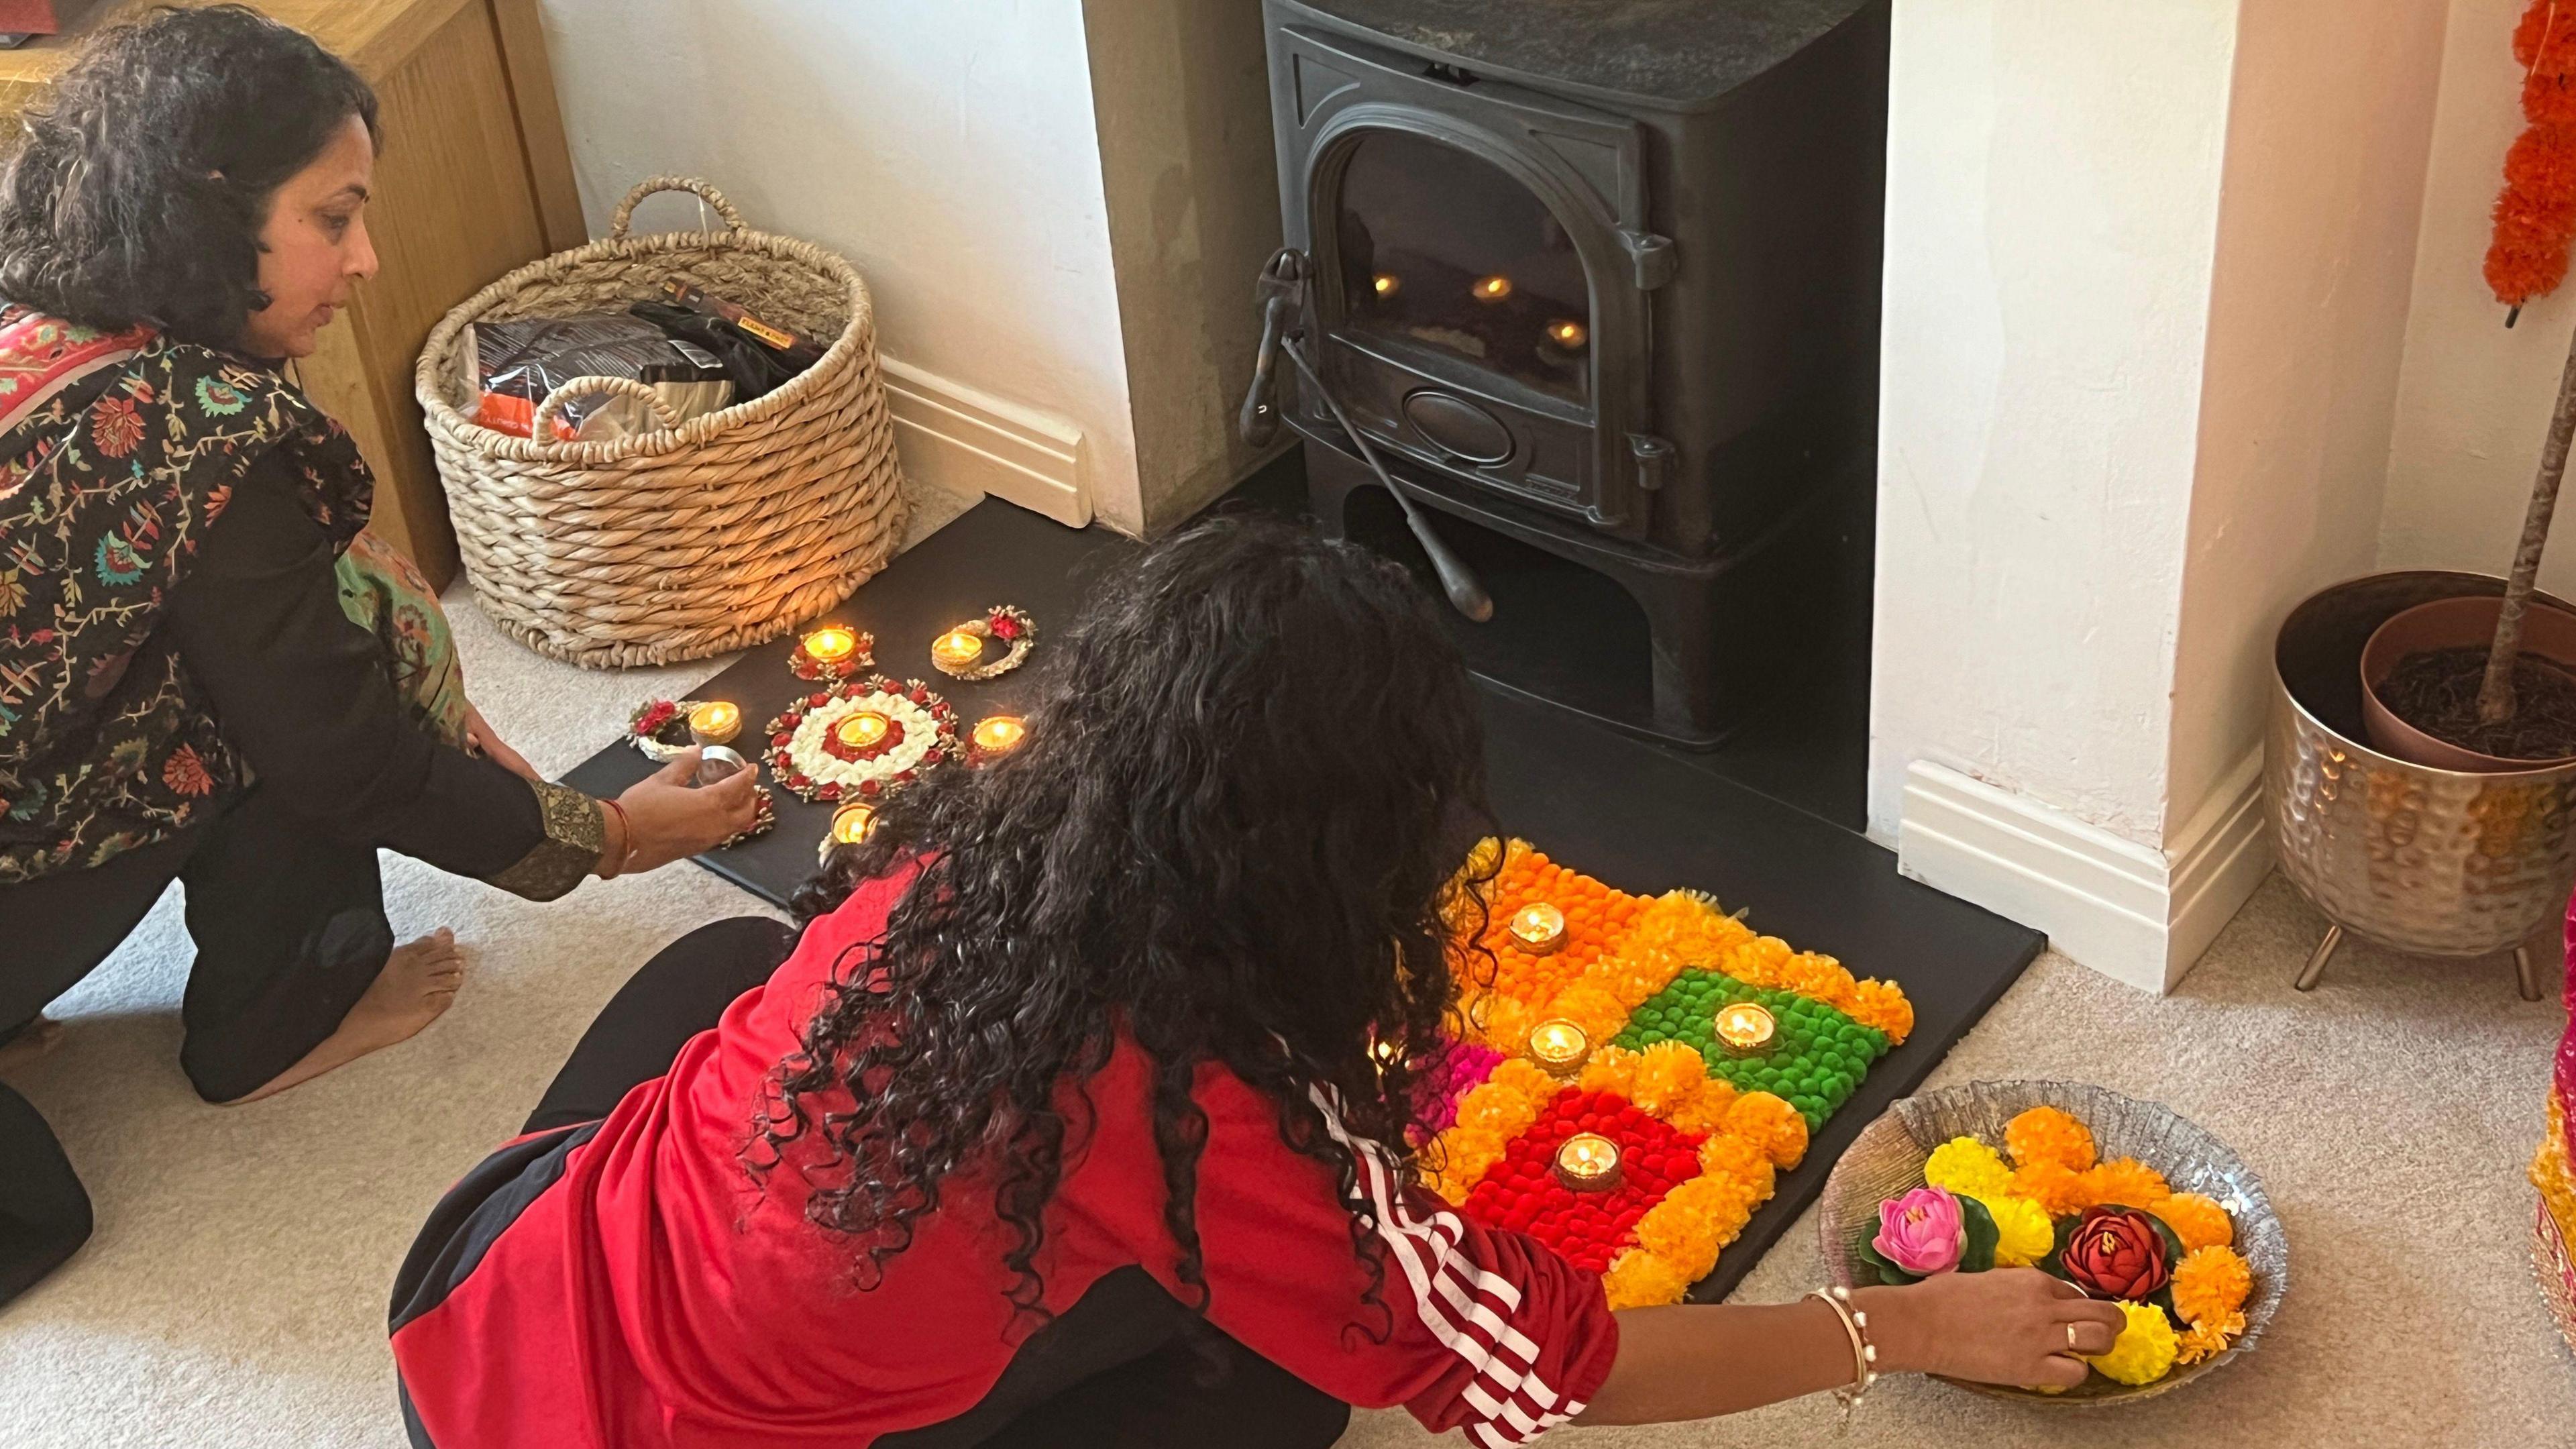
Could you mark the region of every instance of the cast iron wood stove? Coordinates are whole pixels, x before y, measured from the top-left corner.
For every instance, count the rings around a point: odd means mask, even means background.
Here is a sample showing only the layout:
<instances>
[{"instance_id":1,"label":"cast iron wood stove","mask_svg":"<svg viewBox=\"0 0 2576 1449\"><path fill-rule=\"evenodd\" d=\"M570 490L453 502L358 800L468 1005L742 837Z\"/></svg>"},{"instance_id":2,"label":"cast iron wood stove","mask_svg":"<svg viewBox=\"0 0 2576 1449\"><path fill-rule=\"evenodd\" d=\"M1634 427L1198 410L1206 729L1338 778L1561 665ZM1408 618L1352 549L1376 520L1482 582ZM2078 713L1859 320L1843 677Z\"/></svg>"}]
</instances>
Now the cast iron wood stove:
<instances>
[{"instance_id":1,"label":"cast iron wood stove","mask_svg":"<svg viewBox=\"0 0 2576 1449\"><path fill-rule=\"evenodd\" d=\"M1282 417L1304 440L1312 511L1337 536L1353 489L1377 482L1374 453L1401 501L1473 523L1607 575L1641 606L1651 640L1652 717L1629 726L1684 745L1710 746L1787 688L1824 588L1866 586L1867 521L1872 489L1888 18L1886 0L1264 0L1287 249L1264 281L1297 367L1279 366ZM1244 421L1257 434L1274 418L1259 388Z\"/></svg>"}]
</instances>

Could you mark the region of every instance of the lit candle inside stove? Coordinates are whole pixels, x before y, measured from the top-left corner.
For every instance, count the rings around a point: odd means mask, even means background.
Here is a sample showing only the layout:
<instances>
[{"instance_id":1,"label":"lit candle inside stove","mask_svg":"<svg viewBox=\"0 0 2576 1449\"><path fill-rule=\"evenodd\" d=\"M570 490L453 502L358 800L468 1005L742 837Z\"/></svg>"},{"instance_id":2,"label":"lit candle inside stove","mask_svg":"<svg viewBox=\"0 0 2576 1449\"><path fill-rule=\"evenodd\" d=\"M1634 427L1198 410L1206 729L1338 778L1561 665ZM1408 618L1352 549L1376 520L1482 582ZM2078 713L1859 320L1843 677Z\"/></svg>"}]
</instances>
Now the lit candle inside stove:
<instances>
[{"instance_id":1,"label":"lit candle inside stove","mask_svg":"<svg viewBox=\"0 0 2576 1449\"><path fill-rule=\"evenodd\" d=\"M952 666L971 665L981 654L983 647L981 637L961 629L951 631L933 642L931 651L936 662Z\"/></svg>"},{"instance_id":2,"label":"lit candle inside stove","mask_svg":"<svg viewBox=\"0 0 2576 1449\"><path fill-rule=\"evenodd\" d=\"M693 741L701 746L728 744L737 737L741 726L740 709L731 702L713 701L700 704L689 713L688 722Z\"/></svg>"},{"instance_id":3,"label":"lit candle inside stove","mask_svg":"<svg viewBox=\"0 0 2576 1449\"><path fill-rule=\"evenodd\" d=\"M1003 753L1017 747L1026 735L1026 724L1021 718L1010 716L992 716L978 722L971 732L972 741L978 750L991 754Z\"/></svg>"},{"instance_id":4,"label":"lit candle inside stove","mask_svg":"<svg viewBox=\"0 0 2576 1449\"><path fill-rule=\"evenodd\" d=\"M805 636L801 642L804 652L816 662L826 664L838 663L848 658L855 652L857 641L855 631L837 626L830 626L815 630Z\"/></svg>"},{"instance_id":5,"label":"lit candle inside stove","mask_svg":"<svg viewBox=\"0 0 2576 1449\"><path fill-rule=\"evenodd\" d=\"M1777 1028L1773 1013L1754 1002L1738 1002L1722 1008L1715 1015L1715 1031L1722 1045L1734 1055L1752 1055L1768 1050L1774 1040Z\"/></svg>"},{"instance_id":6,"label":"lit candle inside stove","mask_svg":"<svg viewBox=\"0 0 2576 1449\"><path fill-rule=\"evenodd\" d=\"M1536 1064L1554 1075L1570 1075L1581 1067L1589 1052L1588 1036L1580 1026L1569 1020L1555 1019L1540 1023L1531 1033L1528 1044L1529 1055Z\"/></svg>"},{"instance_id":7,"label":"lit candle inside stove","mask_svg":"<svg viewBox=\"0 0 2576 1449\"><path fill-rule=\"evenodd\" d=\"M851 748L866 748L880 742L887 734L891 725L885 716L871 711L863 711L846 716L835 728L840 742Z\"/></svg>"},{"instance_id":8,"label":"lit candle inside stove","mask_svg":"<svg viewBox=\"0 0 2576 1449\"><path fill-rule=\"evenodd\" d=\"M1565 1186L1576 1191L1603 1191L1618 1187L1621 1178L1619 1149L1610 1139L1594 1133L1579 1133L1566 1139L1559 1147L1555 1161L1556 1175Z\"/></svg>"},{"instance_id":9,"label":"lit candle inside stove","mask_svg":"<svg viewBox=\"0 0 2576 1449\"><path fill-rule=\"evenodd\" d=\"M1566 933L1566 920L1561 910L1549 902L1530 903L1512 916L1508 929L1520 948L1532 954L1548 954L1562 946Z\"/></svg>"}]
</instances>

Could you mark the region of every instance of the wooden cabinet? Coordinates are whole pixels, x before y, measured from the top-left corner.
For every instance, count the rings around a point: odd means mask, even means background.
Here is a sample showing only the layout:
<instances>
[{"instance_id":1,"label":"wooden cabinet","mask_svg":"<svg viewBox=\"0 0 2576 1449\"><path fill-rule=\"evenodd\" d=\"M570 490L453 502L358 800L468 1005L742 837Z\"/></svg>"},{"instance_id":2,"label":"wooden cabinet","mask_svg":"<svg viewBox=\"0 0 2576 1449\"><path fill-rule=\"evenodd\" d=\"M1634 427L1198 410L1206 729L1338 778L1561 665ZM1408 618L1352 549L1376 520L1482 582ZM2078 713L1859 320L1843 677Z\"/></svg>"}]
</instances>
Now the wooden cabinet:
<instances>
[{"instance_id":1,"label":"wooden cabinet","mask_svg":"<svg viewBox=\"0 0 2576 1449\"><path fill-rule=\"evenodd\" d=\"M442 588L458 569L456 545L413 389L414 366L430 330L447 310L510 268L587 240L534 0L256 0L255 7L305 31L364 74L380 95L384 145L368 220L382 267L300 370L315 401L347 425L380 476L374 521L380 533L407 550ZM39 97L81 33L146 7L152 0L99 0L62 36L0 55L0 119Z\"/></svg>"}]
</instances>

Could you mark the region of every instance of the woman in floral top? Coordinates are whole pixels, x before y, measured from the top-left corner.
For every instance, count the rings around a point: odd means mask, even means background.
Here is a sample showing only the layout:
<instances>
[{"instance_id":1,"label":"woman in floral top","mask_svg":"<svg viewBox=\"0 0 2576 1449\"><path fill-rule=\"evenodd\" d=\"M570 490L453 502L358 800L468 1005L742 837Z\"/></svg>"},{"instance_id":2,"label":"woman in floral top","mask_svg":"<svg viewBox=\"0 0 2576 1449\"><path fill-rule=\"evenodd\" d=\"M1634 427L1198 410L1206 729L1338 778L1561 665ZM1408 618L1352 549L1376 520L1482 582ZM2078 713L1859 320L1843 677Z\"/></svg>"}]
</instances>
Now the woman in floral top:
<instances>
[{"instance_id":1,"label":"woman in floral top","mask_svg":"<svg viewBox=\"0 0 2576 1449\"><path fill-rule=\"evenodd\" d=\"M100 35L31 112L0 184L0 944L0 1071L45 1045L43 1008L112 952L176 879L197 951L185 995L182 1065L209 1101L256 1099L409 1037L446 1008L464 973L449 932L397 947L381 905L379 846L541 901L565 894L587 875L646 868L708 848L751 821L751 774L699 792L684 783L691 759L608 804L539 780L466 702L434 596L400 556L365 534L373 483L348 436L281 374L377 268L364 217L378 142L375 99L363 80L303 36L236 6L169 11ZM45 1275L89 1235L89 1201L49 1129L22 1096L0 1084L0 1304Z\"/></svg>"}]
</instances>

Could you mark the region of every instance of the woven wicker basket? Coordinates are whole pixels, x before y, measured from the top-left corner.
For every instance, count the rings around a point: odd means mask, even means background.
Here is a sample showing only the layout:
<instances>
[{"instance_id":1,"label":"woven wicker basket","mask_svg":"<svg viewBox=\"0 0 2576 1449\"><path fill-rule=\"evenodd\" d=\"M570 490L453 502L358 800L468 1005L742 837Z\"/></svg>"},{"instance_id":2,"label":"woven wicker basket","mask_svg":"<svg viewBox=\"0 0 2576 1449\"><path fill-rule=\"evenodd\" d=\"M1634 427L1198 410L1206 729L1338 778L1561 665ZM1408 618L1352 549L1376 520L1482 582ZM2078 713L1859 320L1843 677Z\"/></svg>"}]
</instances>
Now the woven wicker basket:
<instances>
[{"instance_id":1,"label":"woven wicker basket","mask_svg":"<svg viewBox=\"0 0 2576 1449\"><path fill-rule=\"evenodd\" d=\"M514 270L451 311L431 334L414 376L469 580L484 609L508 633L539 653L591 667L654 665L719 654L773 637L838 602L884 564L900 540L903 508L893 433L875 353L872 307L864 282L845 260L805 242L752 230L711 185L663 176L639 184L616 209L609 237ZM624 308L678 277L807 336L837 338L814 366L769 395L651 432L606 442L547 442L552 412L577 397L610 390L653 397L650 389L621 379L574 379L538 406L534 440L492 431L468 418L460 352L469 322ZM729 231L629 236L631 212L644 197L664 189L695 192L723 217Z\"/></svg>"}]
</instances>

